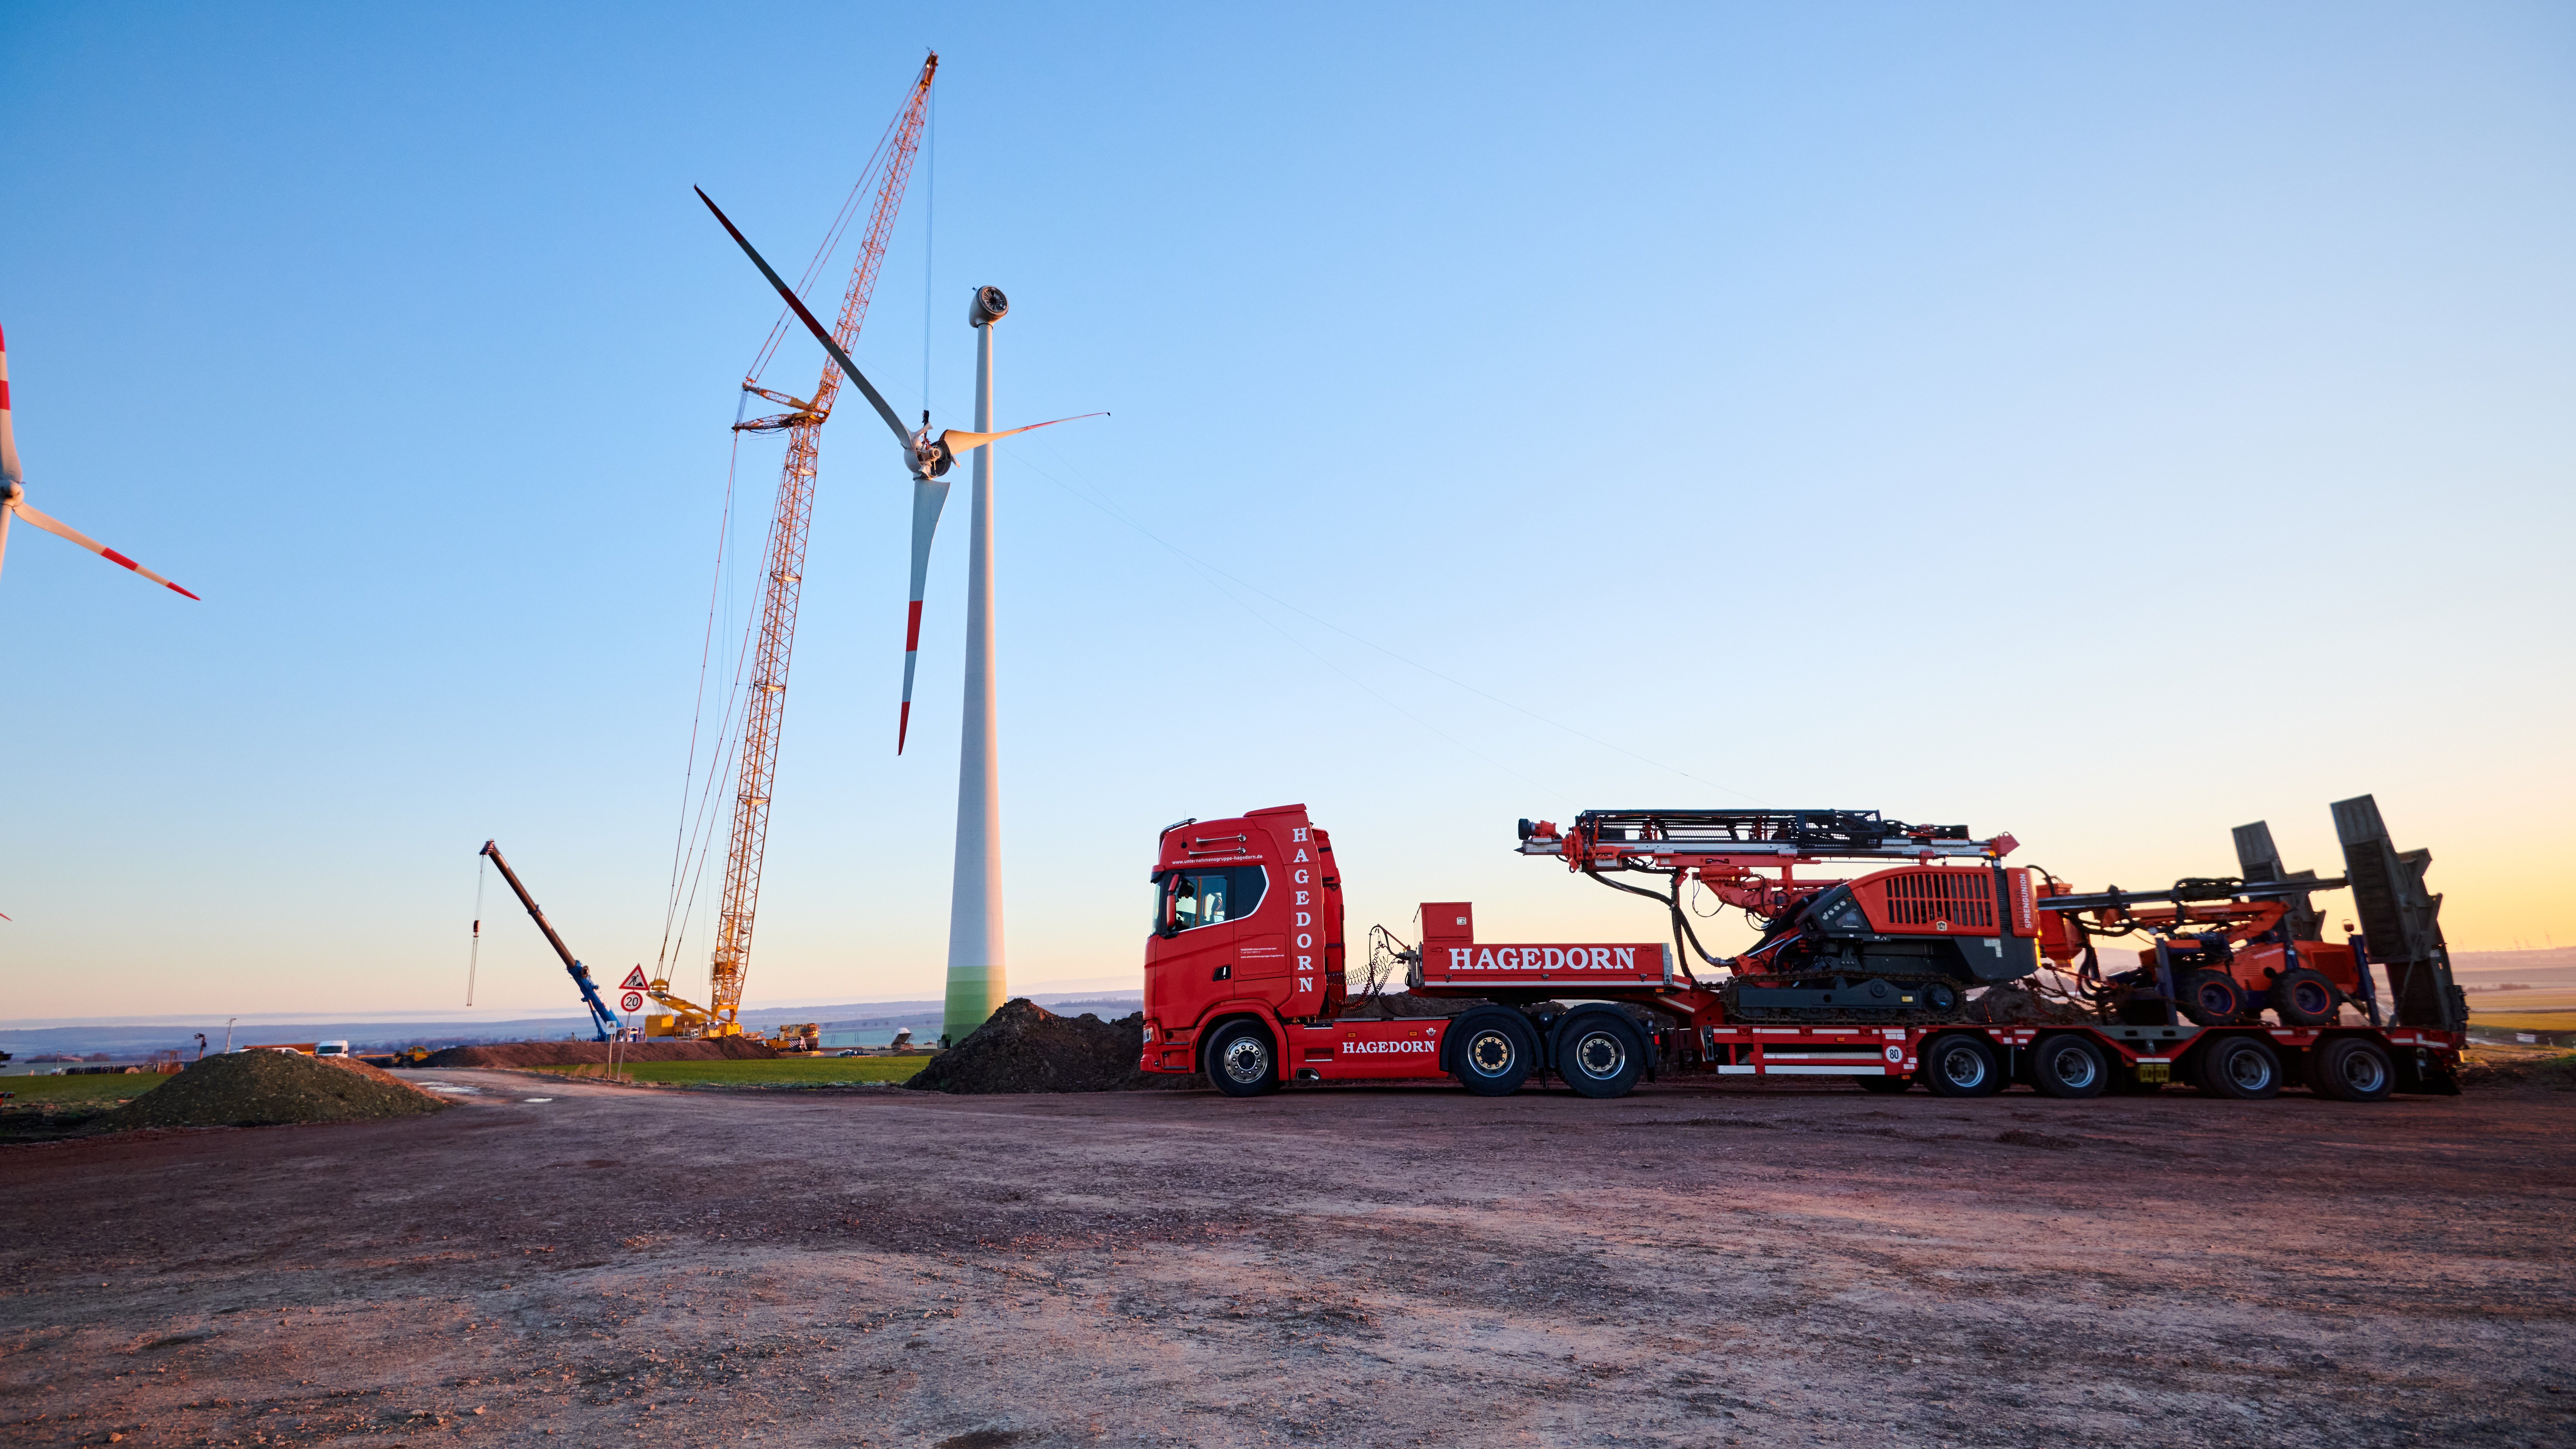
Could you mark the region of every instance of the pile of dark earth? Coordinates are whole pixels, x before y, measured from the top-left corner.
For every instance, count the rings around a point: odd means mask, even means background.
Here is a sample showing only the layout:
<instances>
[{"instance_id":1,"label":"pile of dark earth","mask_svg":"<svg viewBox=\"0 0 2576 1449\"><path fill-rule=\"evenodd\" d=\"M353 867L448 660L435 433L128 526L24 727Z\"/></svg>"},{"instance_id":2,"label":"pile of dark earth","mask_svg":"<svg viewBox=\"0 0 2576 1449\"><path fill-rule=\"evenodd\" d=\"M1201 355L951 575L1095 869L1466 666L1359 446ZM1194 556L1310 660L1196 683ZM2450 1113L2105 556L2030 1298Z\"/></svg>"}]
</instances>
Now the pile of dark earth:
<instances>
[{"instance_id":1,"label":"pile of dark earth","mask_svg":"<svg viewBox=\"0 0 2576 1449\"><path fill-rule=\"evenodd\" d=\"M452 1047L432 1054L421 1064L428 1068L527 1068L608 1063L612 1044L592 1041L534 1041ZM779 1054L764 1042L738 1036L703 1040L664 1040L618 1045L616 1054L620 1063L774 1058Z\"/></svg>"},{"instance_id":2,"label":"pile of dark earth","mask_svg":"<svg viewBox=\"0 0 2576 1449\"><path fill-rule=\"evenodd\" d=\"M444 1110L448 1103L379 1069L352 1061L314 1058L279 1051L250 1051L205 1057L151 1091L96 1119L93 1130L116 1131L152 1127L246 1126L381 1119L423 1115Z\"/></svg>"},{"instance_id":3,"label":"pile of dark earth","mask_svg":"<svg viewBox=\"0 0 2576 1449\"><path fill-rule=\"evenodd\" d=\"M1140 1070L1142 1013L1107 1022L1088 1012L1078 1017L1059 1016L1021 997L1008 1002L963 1041L936 1056L904 1086L954 1094L1089 1092L1208 1086L1203 1075L1153 1074Z\"/></svg>"}]
</instances>

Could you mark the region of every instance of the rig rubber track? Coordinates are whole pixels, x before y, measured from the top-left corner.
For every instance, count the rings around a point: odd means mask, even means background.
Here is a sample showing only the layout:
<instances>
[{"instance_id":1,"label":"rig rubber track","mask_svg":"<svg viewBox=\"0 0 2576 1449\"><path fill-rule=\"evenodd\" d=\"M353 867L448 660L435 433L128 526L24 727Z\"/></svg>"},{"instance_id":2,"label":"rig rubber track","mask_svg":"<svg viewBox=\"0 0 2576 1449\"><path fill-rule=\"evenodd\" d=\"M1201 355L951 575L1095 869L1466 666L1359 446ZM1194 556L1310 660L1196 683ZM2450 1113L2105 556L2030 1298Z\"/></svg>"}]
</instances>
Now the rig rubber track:
<instances>
[{"instance_id":1,"label":"rig rubber track","mask_svg":"<svg viewBox=\"0 0 2576 1449\"><path fill-rule=\"evenodd\" d=\"M1898 974L1867 972L1811 972L1798 974L1730 977L1722 991L1728 1021L1788 1025L1844 1024L1865 1025L1926 1025L1967 1021L1966 988L1949 976L1934 973ZM1949 987L1959 1003L1947 1013L1920 1008L1852 1006L1808 1007L1740 1007L1739 987L1799 988L1834 979L1850 982L1883 981L1900 988L1938 984Z\"/></svg>"}]
</instances>

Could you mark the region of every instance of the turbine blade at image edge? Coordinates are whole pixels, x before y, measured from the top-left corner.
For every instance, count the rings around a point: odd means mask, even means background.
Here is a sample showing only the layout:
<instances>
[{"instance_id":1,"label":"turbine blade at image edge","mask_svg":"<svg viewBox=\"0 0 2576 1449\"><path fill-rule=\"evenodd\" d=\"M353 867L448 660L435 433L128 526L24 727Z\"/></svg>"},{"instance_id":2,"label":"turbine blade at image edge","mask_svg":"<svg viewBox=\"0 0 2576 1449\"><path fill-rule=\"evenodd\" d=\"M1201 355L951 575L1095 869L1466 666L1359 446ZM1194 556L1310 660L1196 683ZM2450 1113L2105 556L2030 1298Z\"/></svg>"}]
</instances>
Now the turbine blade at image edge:
<instances>
[{"instance_id":1,"label":"turbine blade at image edge","mask_svg":"<svg viewBox=\"0 0 2576 1449\"><path fill-rule=\"evenodd\" d=\"M32 525L70 541L112 562L192 599L202 599L192 592L130 558L98 542L21 502L11 509Z\"/></svg>"}]
</instances>

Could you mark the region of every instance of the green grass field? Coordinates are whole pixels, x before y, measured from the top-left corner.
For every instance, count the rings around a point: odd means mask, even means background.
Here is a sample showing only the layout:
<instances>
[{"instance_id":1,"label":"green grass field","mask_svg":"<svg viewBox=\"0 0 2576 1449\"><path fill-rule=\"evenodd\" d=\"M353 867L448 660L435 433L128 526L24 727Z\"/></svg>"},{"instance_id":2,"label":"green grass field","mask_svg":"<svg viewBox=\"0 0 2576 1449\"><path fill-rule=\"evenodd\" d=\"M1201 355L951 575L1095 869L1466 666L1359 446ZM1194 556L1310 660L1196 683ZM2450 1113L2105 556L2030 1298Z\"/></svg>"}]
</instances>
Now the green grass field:
<instances>
[{"instance_id":1,"label":"green grass field","mask_svg":"<svg viewBox=\"0 0 2576 1449\"><path fill-rule=\"evenodd\" d=\"M625 1069L637 1081L683 1084L802 1085L902 1082L918 1072L931 1059L927 1056L899 1057L817 1058L675 1062L639 1062ZM541 1069L568 1074L574 1068L558 1067Z\"/></svg>"},{"instance_id":2,"label":"green grass field","mask_svg":"<svg viewBox=\"0 0 2576 1449\"><path fill-rule=\"evenodd\" d=\"M2576 1031L2576 989L2559 987L2499 992L2473 992L2467 994L2473 1025L2528 1031Z\"/></svg>"},{"instance_id":3,"label":"green grass field","mask_svg":"<svg viewBox=\"0 0 2576 1449\"><path fill-rule=\"evenodd\" d=\"M0 1076L0 1090L13 1094L6 1107L17 1108L40 1105L111 1105L120 1100L131 1099L171 1079L167 1075L145 1075L103 1074L74 1076Z\"/></svg>"}]
</instances>

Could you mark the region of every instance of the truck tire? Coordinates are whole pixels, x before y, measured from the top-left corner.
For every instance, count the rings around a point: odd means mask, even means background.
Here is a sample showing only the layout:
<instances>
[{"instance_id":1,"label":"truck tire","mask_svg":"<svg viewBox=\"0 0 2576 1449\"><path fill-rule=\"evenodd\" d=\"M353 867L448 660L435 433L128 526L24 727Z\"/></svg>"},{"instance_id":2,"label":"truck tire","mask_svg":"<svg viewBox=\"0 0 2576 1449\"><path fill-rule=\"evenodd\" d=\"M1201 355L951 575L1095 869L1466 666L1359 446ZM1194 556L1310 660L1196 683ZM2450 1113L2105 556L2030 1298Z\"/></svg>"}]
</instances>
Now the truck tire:
<instances>
[{"instance_id":1,"label":"truck tire","mask_svg":"<svg viewBox=\"0 0 2576 1449\"><path fill-rule=\"evenodd\" d=\"M2375 1042L2363 1037L2338 1036L2322 1041L2307 1052L2306 1077L2314 1094L2349 1102L2374 1102L2386 1099L2394 1089L2397 1071L2388 1053Z\"/></svg>"},{"instance_id":2,"label":"truck tire","mask_svg":"<svg viewBox=\"0 0 2576 1449\"><path fill-rule=\"evenodd\" d=\"M1957 1098L1984 1097L2000 1090L2004 1081L1995 1053L1982 1037L1962 1032L1936 1037L1921 1053L1921 1072L1926 1085L1935 1095Z\"/></svg>"},{"instance_id":3,"label":"truck tire","mask_svg":"<svg viewBox=\"0 0 2576 1449\"><path fill-rule=\"evenodd\" d=\"M1206 1076L1221 1092L1234 1097L1251 1097L1266 1094L1279 1088L1277 1049L1266 1030L1256 1021L1239 1020L1220 1028L1206 1048Z\"/></svg>"},{"instance_id":4,"label":"truck tire","mask_svg":"<svg viewBox=\"0 0 2576 1449\"><path fill-rule=\"evenodd\" d=\"M2280 1058L2267 1041L2252 1036L2228 1035L2211 1042L2201 1050L2193 1074L2195 1084L2205 1095L2238 1100L2263 1100L2277 1095L2284 1083Z\"/></svg>"},{"instance_id":5,"label":"truck tire","mask_svg":"<svg viewBox=\"0 0 2576 1449\"><path fill-rule=\"evenodd\" d=\"M1516 1011L1488 1008L1469 1012L1450 1028L1451 1074L1471 1093L1482 1096L1506 1096L1524 1084L1537 1065L1538 1047L1535 1032Z\"/></svg>"},{"instance_id":6,"label":"truck tire","mask_svg":"<svg viewBox=\"0 0 2576 1449\"><path fill-rule=\"evenodd\" d=\"M2328 978L2311 968L2296 967L2279 975L2272 984L2269 995L2270 1004L2281 1022L2288 1026L2314 1027L2332 1025L2337 1019L2340 996Z\"/></svg>"},{"instance_id":7,"label":"truck tire","mask_svg":"<svg viewBox=\"0 0 2576 1449\"><path fill-rule=\"evenodd\" d=\"M1621 1097L1633 1089L1645 1066L1645 1047L1637 1030L1622 1013L1596 1010L1573 1013L1557 1027L1555 1073L1579 1094L1598 1099Z\"/></svg>"},{"instance_id":8,"label":"truck tire","mask_svg":"<svg viewBox=\"0 0 2576 1449\"><path fill-rule=\"evenodd\" d=\"M2219 1026L2235 1021L2245 1013L2250 1003L2244 987L2231 974L2210 968L2199 968L2183 973L2175 986L2180 1011L2187 1019L2200 1026Z\"/></svg>"},{"instance_id":9,"label":"truck tire","mask_svg":"<svg viewBox=\"0 0 2576 1449\"><path fill-rule=\"evenodd\" d=\"M2090 1039L2069 1032L2044 1038L2033 1054L2031 1067L2034 1085L2044 1094L2063 1099L2083 1099L2101 1095L2109 1085L2112 1070L2102 1050Z\"/></svg>"}]
</instances>

